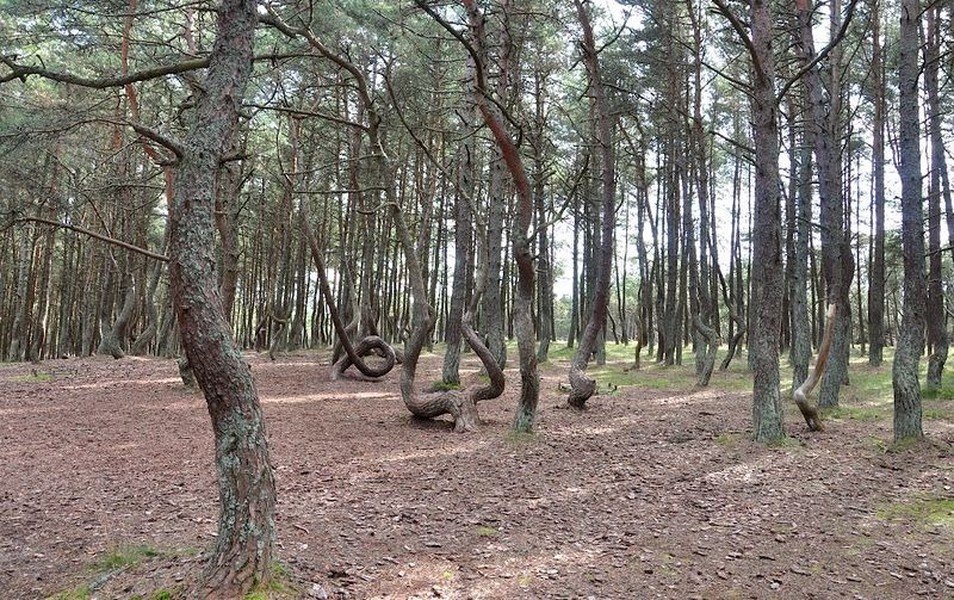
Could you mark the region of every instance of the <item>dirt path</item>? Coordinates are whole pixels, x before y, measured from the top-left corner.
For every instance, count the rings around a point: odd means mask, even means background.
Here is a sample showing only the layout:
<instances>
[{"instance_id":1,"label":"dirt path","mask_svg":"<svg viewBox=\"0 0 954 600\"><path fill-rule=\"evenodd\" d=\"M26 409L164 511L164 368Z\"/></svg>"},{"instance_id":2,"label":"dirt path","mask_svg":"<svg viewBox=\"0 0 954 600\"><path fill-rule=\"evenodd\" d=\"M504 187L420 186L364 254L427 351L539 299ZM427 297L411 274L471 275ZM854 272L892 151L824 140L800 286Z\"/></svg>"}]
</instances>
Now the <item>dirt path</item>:
<instances>
[{"instance_id":1,"label":"dirt path","mask_svg":"<svg viewBox=\"0 0 954 600\"><path fill-rule=\"evenodd\" d=\"M834 421L823 434L807 434L794 411L786 423L796 443L770 450L748 442L750 401L746 394L713 390L672 392L627 387L593 399L586 414L557 409L562 366L546 368L537 436L516 439L508 434L518 374L509 371L506 397L481 405L482 432L464 435L451 434L448 423L412 421L397 395L396 371L383 382L329 381L326 355L307 354L274 361L250 354L266 414L278 484L279 557L286 577L305 598L704 598L954 598L954 424L946 418L925 421L931 444L897 454L883 451L891 427L888 419ZM0 367L0 599L34 599L92 584L98 598L132 598L186 583L200 565L197 553L214 539L217 512L210 429L202 398L181 388L173 360L92 358ZM131 546L162 556L118 573L102 561ZM439 372L439 357L424 357L423 381Z\"/></svg>"}]
</instances>

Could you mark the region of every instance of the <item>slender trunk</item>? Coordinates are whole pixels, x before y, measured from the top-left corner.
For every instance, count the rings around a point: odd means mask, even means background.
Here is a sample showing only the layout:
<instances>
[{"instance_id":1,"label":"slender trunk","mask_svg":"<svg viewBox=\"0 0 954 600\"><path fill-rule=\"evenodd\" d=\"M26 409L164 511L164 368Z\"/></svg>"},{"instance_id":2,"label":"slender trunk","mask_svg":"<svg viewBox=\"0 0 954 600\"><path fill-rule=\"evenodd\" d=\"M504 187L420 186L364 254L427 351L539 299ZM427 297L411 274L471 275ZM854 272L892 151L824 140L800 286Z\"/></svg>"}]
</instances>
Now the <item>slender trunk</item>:
<instances>
[{"instance_id":1,"label":"slender trunk","mask_svg":"<svg viewBox=\"0 0 954 600\"><path fill-rule=\"evenodd\" d=\"M927 306L926 310L927 328L927 339L930 351L925 386L926 390L938 390L941 386L943 369L947 359L948 350L947 319L942 275L941 224L942 173L947 170L942 128L943 113L940 102L938 81L941 38L939 8L935 5L926 10L927 43L925 47L925 84L928 100L928 114L927 124L929 131L931 159L929 185L928 243L929 266Z\"/></svg>"},{"instance_id":2,"label":"slender trunk","mask_svg":"<svg viewBox=\"0 0 954 600\"><path fill-rule=\"evenodd\" d=\"M894 396L894 437L896 441L923 438L921 394L919 371L925 325L925 297L927 292L924 271L924 254L919 102L919 54L920 0L903 0L901 8L899 75L899 145L900 161L903 263L904 267L902 321L900 326L892 371L892 380Z\"/></svg>"},{"instance_id":3,"label":"slender trunk","mask_svg":"<svg viewBox=\"0 0 954 600\"><path fill-rule=\"evenodd\" d=\"M601 196L600 225L600 245L595 251L598 259L591 313L569 371L571 389L567 404L574 408L583 410L586 402L596 390L596 381L586 375L585 370L597 342L597 338L604 328L607 315L612 264L615 247L615 151L613 141L613 125L606 102L595 41L588 11L581 0L576 0L577 15L583 31L582 49L589 80L589 92L593 102L596 119L596 135L601 168L600 188Z\"/></svg>"},{"instance_id":4,"label":"slender trunk","mask_svg":"<svg viewBox=\"0 0 954 600\"><path fill-rule=\"evenodd\" d=\"M884 67L880 35L880 8L881 0L871 0L871 20L872 56L871 60L873 117L872 128L872 171L873 241L868 292L868 331L869 337L868 358L870 366L880 366L883 361L883 350L885 343L884 321L885 313L885 230L884 131L885 127L884 74Z\"/></svg>"},{"instance_id":5,"label":"slender trunk","mask_svg":"<svg viewBox=\"0 0 954 600\"><path fill-rule=\"evenodd\" d=\"M755 314L751 336L750 358L753 369L753 432L755 440L762 443L776 443L784 436L779 367L779 335L781 318L782 280L780 188L779 173L778 108L775 95L775 62L772 50L772 40L774 36L771 2L767 0L752 0L750 13L752 76L751 103L755 145L755 200L752 226L753 238L751 278L754 287L761 290L756 301L752 303ZM731 15L723 0L716 0L723 14ZM740 35L746 35L741 25L736 25Z\"/></svg>"}]
</instances>

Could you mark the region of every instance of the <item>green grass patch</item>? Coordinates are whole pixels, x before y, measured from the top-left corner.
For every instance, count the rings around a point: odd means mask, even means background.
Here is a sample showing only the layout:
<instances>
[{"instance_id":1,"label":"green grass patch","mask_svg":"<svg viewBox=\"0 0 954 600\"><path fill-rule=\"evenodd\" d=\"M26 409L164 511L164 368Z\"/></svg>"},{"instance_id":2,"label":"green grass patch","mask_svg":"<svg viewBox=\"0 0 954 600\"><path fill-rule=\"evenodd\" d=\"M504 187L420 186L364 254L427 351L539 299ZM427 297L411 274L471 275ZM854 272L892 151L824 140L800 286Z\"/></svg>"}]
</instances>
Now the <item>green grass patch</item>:
<instances>
[{"instance_id":1,"label":"green grass patch","mask_svg":"<svg viewBox=\"0 0 954 600\"><path fill-rule=\"evenodd\" d=\"M46 383L54 380L55 376L51 373L43 371L39 371L34 368L30 374L14 376L9 379L12 381L22 383Z\"/></svg>"},{"instance_id":2,"label":"green grass patch","mask_svg":"<svg viewBox=\"0 0 954 600\"><path fill-rule=\"evenodd\" d=\"M895 502L883 505L877 509L876 513L878 517L884 520L895 520L900 519L913 521L923 525L933 526L940 525L954 530L954 498L919 497L905 502Z\"/></svg>"},{"instance_id":3,"label":"green grass patch","mask_svg":"<svg viewBox=\"0 0 954 600\"><path fill-rule=\"evenodd\" d=\"M500 533L497 529L491 526L485 525L479 525L476 529L477 537L490 538L496 537Z\"/></svg>"},{"instance_id":4,"label":"green grass patch","mask_svg":"<svg viewBox=\"0 0 954 600\"><path fill-rule=\"evenodd\" d=\"M460 383L452 383L441 381L434 381L427 391L432 392L442 392L447 391L458 390L462 387Z\"/></svg>"},{"instance_id":5,"label":"green grass patch","mask_svg":"<svg viewBox=\"0 0 954 600\"><path fill-rule=\"evenodd\" d=\"M300 597L299 591L290 583L291 576L291 572L285 564L278 562L273 562L271 566L271 577L268 583L263 585L258 585L250 592L244 596L243 600L290 600Z\"/></svg>"},{"instance_id":6,"label":"green grass patch","mask_svg":"<svg viewBox=\"0 0 954 600\"><path fill-rule=\"evenodd\" d=\"M942 388L928 389L924 389L922 392L923 399L933 400L948 401L954 400L954 387L940 387Z\"/></svg>"},{"instance_id":7,"label":"green grass patch","mask_svg":"<svg viewBox=\"0 0 954 600\"><path fill-rule=\"evenodd\" d=\"M747 437L744 433L736 432L724 432L713 438L716 445L726 448L735 448Z\"/></svg>"},{"instance_id":8,"label":"green grass patch","mask_svg":"<svg viewBox=\"0 0 954 600\"><path fill-rule=\"evenodd\" d=\"M110 551L93 565L93 569L97 571L113 571L135 565L141 563L143 560L161 555L161 552L148 546L140 545L142 546L130 546L120 547Z\"/></svg>"},{"instance_id":9,"label":"green grass patch","mask_svg":"<svg viewBox=\"0 0 954 600\"><path fill-rule=\"evenodd\" d=\"M837 407L822 409L822 415L827 420L852 420L866 422L874 422L890 417L890 412L884 408L871 406L854 406L842 404Z\"/></svg>"},{"instance_id":10,"label":"green grass patch","mask_svg":"<svg viewBox=\"0 0 954 600\"><path fill-rule=\"evenodd\" d=\"M924 420L941 421L947 421L954 420L954 411L943 408L923 408L922 417Z\"/></svg>"},{"instance_id":11,"label":"green grass patch","mask_svg":"<svg viewBox=\"0 0 954 600\"><path fill-rule=\"evenodd\" d=\"M69 590L65 590L48 597L46 600L89 600L92 596L92 591L88 585L82 585Z\"/></svg>"}]
</instances>

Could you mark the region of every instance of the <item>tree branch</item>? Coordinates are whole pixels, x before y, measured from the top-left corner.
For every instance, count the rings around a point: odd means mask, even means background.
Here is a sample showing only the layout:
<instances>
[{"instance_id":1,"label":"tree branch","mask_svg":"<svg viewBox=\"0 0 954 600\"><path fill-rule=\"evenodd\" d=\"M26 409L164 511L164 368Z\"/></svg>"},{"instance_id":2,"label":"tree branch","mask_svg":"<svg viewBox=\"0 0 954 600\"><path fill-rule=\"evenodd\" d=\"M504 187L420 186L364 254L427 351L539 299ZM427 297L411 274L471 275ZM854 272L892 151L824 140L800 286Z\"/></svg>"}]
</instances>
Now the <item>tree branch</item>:
<instances>
[{"instance_id":1,"label":"tree branch","mask_svg":"<svg viewBox=\"0 0 954 600\"><path fill-rule=\"evenodd\" d=\"M15 218L14 222L33 222L45 224L60 228L67 229L131 251L155 260L166 262L170 260L167 256L153 252L126 242L89 230L79 226L65 223L40 217L31 217L28 216Z\"/></svg>"},{"instance_id":2,"label":"tree branch","mask_svg":"<svg viewBox=\"0 0 954 600\"><path fill-rule=\"evenodd\" d=\"M848 27L852 20L858 0L852 0L846 10L846 14L841 26L835 37L831 39L824 49L808 63L796 72L794 76L787 81L782 87L777 96L777 101L779 104L790 88L830 54L833 49L839 44L846 34ZM713 0L717 2L721 2L721 0Z\"/></svg>"},{"instance_id":3,"label":"tree branch","mask_svg":"<svg viewBox=\"0 0 954 600\"><path fill-rule=\"evenodd\" d=\"M0 56L0 61L10 69L10 73L0 76L0 85L18 78L25 82L29 76L36 76L53 81L95 89L104 89L120 87L133 83L150 80L168 75L179 74L193 71L207 67L209 63L209 57L197 58L170 65L164 65L116 77L87 78L50 70L40 66L24 65L15 62L15 57L5 56Z\"/></svg>"}]
</instances>

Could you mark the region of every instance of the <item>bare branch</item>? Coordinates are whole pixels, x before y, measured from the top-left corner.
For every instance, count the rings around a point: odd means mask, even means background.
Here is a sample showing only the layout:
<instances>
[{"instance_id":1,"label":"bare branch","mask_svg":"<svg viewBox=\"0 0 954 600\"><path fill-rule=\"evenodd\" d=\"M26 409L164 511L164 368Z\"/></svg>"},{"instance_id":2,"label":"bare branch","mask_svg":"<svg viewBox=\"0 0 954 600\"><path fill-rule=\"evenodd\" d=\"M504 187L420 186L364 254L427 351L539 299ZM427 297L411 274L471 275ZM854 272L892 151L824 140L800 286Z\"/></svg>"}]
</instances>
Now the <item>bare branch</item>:
<instances>
[{"instance_id":1,"label":"bare branch","mask_svg":"<svg viewBox=\"0 0 954 600\"><path fill-rule=\"evenodd\" d=\"M168 257L108 236L78 226L40 217L31 217L27 216L15 219L15 222L33 222L45 224L60 228L67 229L131 251L153 259L165 262L170 262Z\"/></svg>"},{"instance_id":2,"label":"bare branch","mask_svg":"<svg viewBox=\"0 0 954 600\"><path fill-rule=\"evenodd\" d=\"M833 49L839 44L846 34L853 17L858 0L852 0L846 10L846 14L841 26L835 37L831 39L824 49L815 56L813 60L806 64L791 78L783 85L777 96L777 101L780 103L790 88L830 54Z\"/></svg>"}]
</instances>

